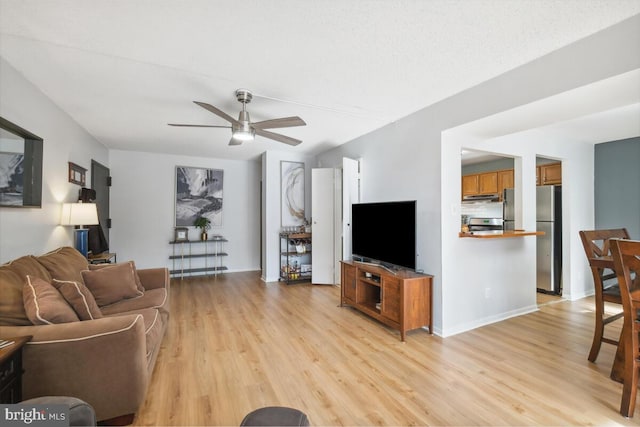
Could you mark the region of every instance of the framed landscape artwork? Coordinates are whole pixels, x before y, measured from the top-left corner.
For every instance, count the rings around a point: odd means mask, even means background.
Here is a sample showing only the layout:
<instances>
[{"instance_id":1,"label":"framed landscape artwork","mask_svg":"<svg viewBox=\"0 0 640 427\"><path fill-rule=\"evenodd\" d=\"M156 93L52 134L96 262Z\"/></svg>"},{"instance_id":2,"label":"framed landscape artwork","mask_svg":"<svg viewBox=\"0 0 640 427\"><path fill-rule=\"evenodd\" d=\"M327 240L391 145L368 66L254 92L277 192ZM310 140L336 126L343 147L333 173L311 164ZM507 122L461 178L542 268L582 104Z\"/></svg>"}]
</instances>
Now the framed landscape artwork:
<instances>
[{"instance_id":1,"label":"framed landscape artwork","mask_svg":"<svg viewBox=\"0 0 640 427\"><path fill-rule=\"evenodd\" d=\"M23 206L23 190L24 168L23 164L24 156L22 153L14 153L0 152L0 206Z\"/></svg>"},{"instance_id":2,"label":"framed landscape artwork","mask_svg":"<svg viewBox=\"0 0 640 427\"><path fill-rule=\"evenodd\" d=\"M187 167L177 166L176 171L175 227L193 226L195 219L202 216L211 220L211 225L217 227L222 226L223 198L223 170L193 167Z\"/></svg>"},{"instance_id":3,"label":"framed landscape artwork","mask_svg":"<svg viewBox=\"0 0 640 427\"><path fill-rule=\"evenodd\" d=\"M304 182L305 176L304 163L299 162L281 161L281 226L295 226L304 224L305 216L304 204L305 200L304 195Z\"/></svg>"}]
</instances>

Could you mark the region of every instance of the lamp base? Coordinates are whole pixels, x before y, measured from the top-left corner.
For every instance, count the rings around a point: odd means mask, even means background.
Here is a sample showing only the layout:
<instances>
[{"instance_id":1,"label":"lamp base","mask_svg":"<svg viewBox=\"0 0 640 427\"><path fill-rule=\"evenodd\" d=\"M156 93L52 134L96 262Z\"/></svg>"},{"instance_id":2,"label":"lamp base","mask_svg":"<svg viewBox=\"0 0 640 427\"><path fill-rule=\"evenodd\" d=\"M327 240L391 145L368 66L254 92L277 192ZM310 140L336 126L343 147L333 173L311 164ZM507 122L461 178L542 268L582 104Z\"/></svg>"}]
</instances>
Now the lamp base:
<instances>
[{"instance_id":1,"label":"lamp base","mask_svg":"<svg viewBox=\"0 0 640 427\"><path fill-rule=\"evenodd\" d=\"M88 229L81 228L75 230L75 247L86 259L88 256Z\"/></svg>"}]
</instances>

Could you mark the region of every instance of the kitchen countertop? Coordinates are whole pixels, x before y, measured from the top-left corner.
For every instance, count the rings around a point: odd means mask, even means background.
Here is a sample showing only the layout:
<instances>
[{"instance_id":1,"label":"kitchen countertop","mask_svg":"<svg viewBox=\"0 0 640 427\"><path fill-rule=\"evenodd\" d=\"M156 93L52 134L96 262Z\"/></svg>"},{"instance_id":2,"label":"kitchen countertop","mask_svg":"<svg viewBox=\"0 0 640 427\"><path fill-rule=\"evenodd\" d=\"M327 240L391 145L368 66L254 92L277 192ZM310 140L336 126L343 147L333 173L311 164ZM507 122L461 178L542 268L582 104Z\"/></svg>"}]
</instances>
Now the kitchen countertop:
<instances>
[{"instance_id":1,"label":"kitchen countertop","mask_svg":"<svg viewBox=\"0 0 640 427\"><path fill-rule=\"evenodd\" d=\"M543 235L546 233L542 231L511 230L507 231L497 230L491 230L487 231L460 232L458 237L465 238L512 238L517 237L534 236Z\"/></svg>"}]
</instances>

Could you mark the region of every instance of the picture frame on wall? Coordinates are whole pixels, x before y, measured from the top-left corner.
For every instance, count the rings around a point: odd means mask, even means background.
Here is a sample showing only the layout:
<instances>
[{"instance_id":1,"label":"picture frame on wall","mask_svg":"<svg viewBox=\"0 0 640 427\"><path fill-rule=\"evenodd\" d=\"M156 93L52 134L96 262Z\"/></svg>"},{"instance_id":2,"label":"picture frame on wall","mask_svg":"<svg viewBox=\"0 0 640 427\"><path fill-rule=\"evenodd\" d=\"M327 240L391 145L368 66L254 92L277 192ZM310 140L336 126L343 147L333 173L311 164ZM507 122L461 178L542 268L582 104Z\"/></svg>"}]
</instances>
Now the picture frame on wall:
<instances>
[{"instance_id":1,"label":"picture frame on wall","mask_svg":"<svg viewBox=\"0 0 640 427\"><path fill-rule=\"evenodd\" d=\"M188 237L188 228L184 227L175 227L174 234L174 241L177 242L186 242L189 240Z\"/></svg>"},{"instance_id":2,"label":"picture frame on wall","mask_svg":"<svg viewBox=\"0 0 640 427\"><path fill-rule=\"evenodd\" d=\"M209 218L212 227L222 227L223 203L223 195L224 171L220 169L197 167L176 166L175 195L175 227L189 227L194 225L194 221L200 217Z\"/></svg>"},{"instance_id":3,"label":"picture frame on wall","mask_svg":"<svg viewBox=\"0 0 640 427\"><path fill-rule=\"evenodd\" d=\"M304 162L281 161L281 226L283 227L304 225L305 221L305 167Z\"/></svg>"},{"instance_id":4,"label":"picture frame on wall","mask_svg":"<svg viewBox=\"0 0 640 427\"><path fill-rule=\"evenodd\" d=\"M68 162L68 170L69 174L68 181L74 184L80 185L80 186L84 187L86 183L86 173L87 169L83 168L80 166L72 162Z\"/></svg>"}]
</instances>

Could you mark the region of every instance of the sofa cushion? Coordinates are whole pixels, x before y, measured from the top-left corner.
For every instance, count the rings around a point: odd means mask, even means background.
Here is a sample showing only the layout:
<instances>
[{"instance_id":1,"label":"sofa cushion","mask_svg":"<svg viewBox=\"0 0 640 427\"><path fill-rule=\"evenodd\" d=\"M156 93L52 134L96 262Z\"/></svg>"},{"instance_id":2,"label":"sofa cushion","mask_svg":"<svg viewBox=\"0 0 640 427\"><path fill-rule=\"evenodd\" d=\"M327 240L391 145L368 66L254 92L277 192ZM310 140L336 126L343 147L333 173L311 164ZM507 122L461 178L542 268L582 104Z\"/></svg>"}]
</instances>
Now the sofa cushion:
<instances>
[{"instance_id":1,"label":"sofa cushion","mask_svg":"<svg viewBox=\"0 0 640 427\"><path fill-rule=\"evenodd\" d=\"M82 282L83 279L80 271L87 270L88 266L88 260L78 251L71 247L62 247L38 257L37 261L43 265L50 274L52 279L67 281L77 281Z\"/></svg>"},{"instance_id":2,"label":"sofa cushion","mask_svg":"<svg viewBox=\"0 0 640 427\"><path fill-rule=\"evenodd\" d=\"M27 281L23 289L23 298L25 310L32 323L36 325L42 325L64 323L79 321L79 318L62 296L50 283L40 278L27 276Z\"/></svg>"},{"instance_id":3,"label":"sofa cushion","mask_svg":"<svg viewBox=\"0 0 640 427\"><path fill-rule=\"evenodd\" d=\"M103 315L113 315L126 312L134 311L146 308L157 308L163 311L168 311L168 307L166 307L167 297L167 291L163 288L146 290L143 295L137 298L129 299L125 299L110 305L101 308Z\"/></svg>"},{"instance_id":4,"label":"sofa cushion","mask_svg":"<svg viewBox=\"0 0 640 427\"><path fill-rule=\"evenodd\" d=\"M71 306L81 320L90 320L102 318L103 316L93 296L93 295L83 283L72 281L62 281L53 279L52 284L60 293L63 297Z\"/></svg>"},{"instance_id":5,"label":"sofa cushion","mask_svg":"<svg viewBox=\"0 0 640 427\"><path fill-rule=\"evenodd\" d=\"M81 272L85 284L94 296L97 303L100 307L115 303L124 299L142 296L144 293L138 290L135 279L135 273L130 263L123 263L96 270L85 270Z\"/></svg>"},{"instance_id":6,"label":"sofa cushion","mask_svg":"<svg viewBox=\"0 0 640 427\"><path fill-rule=\"evenodd\" d=\"M8 266L23 280L23 285L26 281L26 276L37 277L49 282L51 281L52 277L46 268L40 263L36 257L29 255L15 259L6 264Z\"/></svg>"},{"instance_id":7,"label":"sofa cushion","mask_svg":"<svg viewBox=\"0 0 640 427\"><path fill-rule=\"evenodd\" d=\"M145 290L144 286L142 285L141 280L137 272L136 266L134 261L128 261L124 263L110 264L111 263L96 264L89 264L89 270L97 270L111 267L122 264L129 264L134 272L134 276L136 283L136 285L139 291L144 292Z\"/></svg>"},{"instance_id":8,"label":"sofa cushion","mask_svg":"<svg viewBox=\"0 0 640 427\"><path fill-rule=\"evenodd\" d=\"M21 277L12 270L8 264L0 266L0 326L27 326L32 324L28 317L24 308L23 297L23 289L25 278Z\"/></svg>"},{"instance_id":9,"label":"sofa cushion","mask_svg":"<svg viewBox=\"0 0 640 427\"><path fill-rule=\"evenodd\" d=\"M23 300L23 288L26 282L26 276L29 275L40 278L48 282L51 282L51 277L46 268L38 262L36 258L30 255L27 255L16 259L7 263L0 267L0 324L5 325L26 326L32 324L26 313Z\"/></svg>"}]
</instances>

